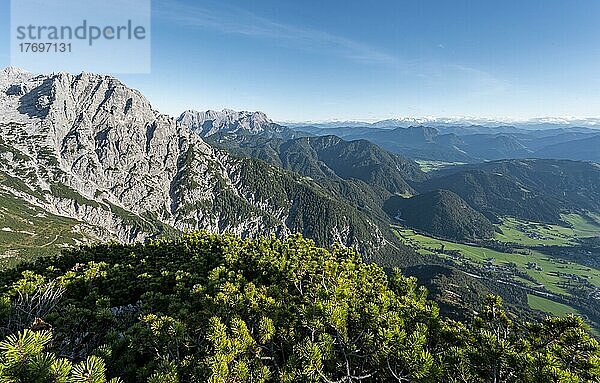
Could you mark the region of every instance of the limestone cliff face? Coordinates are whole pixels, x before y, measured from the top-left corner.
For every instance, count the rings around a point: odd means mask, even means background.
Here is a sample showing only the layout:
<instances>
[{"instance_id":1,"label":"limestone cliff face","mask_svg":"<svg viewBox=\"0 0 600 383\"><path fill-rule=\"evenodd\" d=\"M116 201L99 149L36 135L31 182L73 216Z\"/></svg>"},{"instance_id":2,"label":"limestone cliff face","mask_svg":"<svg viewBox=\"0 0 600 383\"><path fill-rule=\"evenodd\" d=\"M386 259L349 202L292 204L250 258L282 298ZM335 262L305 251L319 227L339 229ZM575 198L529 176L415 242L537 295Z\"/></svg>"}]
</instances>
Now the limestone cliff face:
<instances>
[{"instance_id":1,"label":"limestone cliff face","mask_svg":"<svg viewBox=\"0 0 600 383\"><path fill-rule=\"evenodd\" d=\"M35 76L11 67L0 72L0 160L1 188L52 213L67 216L104 229L121 241L137 241L169 231L184 231L203 229L217 232L230 231L244 235L272 233L284 234L305 229L297 225L298 201L316 187L302 178L256 161L237 159L208 145L190 127L156 111L141 93L127 87L115 78L93 74L74 75L63 73ZM323 239L340 241L347 244L360 244L366 240L357 238L357 226L370 227L371 223L342 214L336 222L324 228ZM327 212L342 210L337 202L320 195L315 202ZM371 230L368 241L383 242L380 232ZM270 185L272 180L279 180L277 189Z\"/></svg>"},{"instance_id":2,"label":"limestone cliff face","mask_svg":"<svg viewBox=\"0 0 600 383\"><path fill-rule=\"evenodd\" d=\"M275 123L262 112L235 111L227 109L220 111L216 111L210 110L201 112L192 110L188 110L184 112L178 117L177 121L202 137L210 137L217 134L234 136L244 134L259 135L265 137L290 139L297 136L296 132L288 128Z\"/></svg>"}]
</instances>

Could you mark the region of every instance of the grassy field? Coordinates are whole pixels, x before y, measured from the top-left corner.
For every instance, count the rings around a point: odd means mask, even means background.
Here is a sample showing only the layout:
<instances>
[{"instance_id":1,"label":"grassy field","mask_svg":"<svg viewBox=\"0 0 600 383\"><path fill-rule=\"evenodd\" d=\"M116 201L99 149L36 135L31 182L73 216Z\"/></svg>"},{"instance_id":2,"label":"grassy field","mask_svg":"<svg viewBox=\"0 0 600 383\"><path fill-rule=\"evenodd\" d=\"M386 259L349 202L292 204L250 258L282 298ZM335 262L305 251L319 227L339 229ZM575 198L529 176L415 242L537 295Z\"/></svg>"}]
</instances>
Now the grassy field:
<instances>
[{"instance_id":1,"label":"grassy field","mask_svg":"<svg viewBox=\"0 0 600 383\"><path fill-rule=\"evenodd\" d=\"M566 214L562 215L562 219L569 223L572 227L572 233L580 237L591 237L600 236L600 215L593 213L588 213L586 217L578 214Z\"/></svg>"},{"instance_id":2,"label":"grassy field","mask_svg":"<svg viewBox=\"0 0 600 383\"><path fill-rule=\"evenodd\" d=\"M528 293L527 297L528 299L528 304L532 309L542 311L549 314L556 316L564 317L570 314L581 315L579 311L567 305L534 295ZM589 329L596 337L600 338L600 329L594 328L593 327Z\"/></svg>"},{"instance_id":3,"label":"grassy field","mask_svg":"<svg viewBox=\"0 0 600 383\"><path fill-rule=\"evenodd\" d=\"M440 249L443 245L446 250L458 250L466 261L481 266L485 264L498 265L513 263L517 265L518 269L526 273L551 292L568 295L568 291L559 284L568 280L568 275L575 275L585 279L596 286L600 286L600 270L594 269L571 262L555 260L537 251L524 249L523 254L515 253L506 253L473 245L461 244L428 237L414 232L413 230L396 227L395 232L406 244L416 246L423 253L431 251L422 248ZM538 269L531 269L527 264L535 264Z\"/></svg>"},{"instance_id":4,"label":"grassy field","mask_svg":"<svg viewBox=\"0 0 600 383\"><path fill-rule=\"evenodd\" d=\"M519 250L520 253L507 253L473 245L457 243L438 239L419 234L412 230L400 227L394 227L394 232L405 244L417 248L419 253L427 253L442 257L451 258L450 255L439 253L443 245L444 251L457 250L463 258L452 258L455 262L477 267L503 265L510 263L515 264L518 270L525 273L532 278L535 282L517 275L510 276L514 282L536 291L543 291L542 286L549 292L566 296L573 296L570 292L563 287L564 283L572 282L572 278L583 278L596 287L600 287L600 270L592 268L575 263L551 258L546 255L534 250L526 249ZM575 308L537 295L528 294L528 304L531 308L545 312L552 315L580 314ZM578 217L572 217L573 222L577 224L576 230L586 230L582 221L577 222ZM600 337L600 328L592 328L593 333ZM551 241L555 243L561 239L567 239L559 236ZM520 234L512 234L514 238Z\"/></svg>"},{"instance_id":5,"label":"grassy field","mask_svg":"<svg viewBox=\"0 0 600 383\"><path fill-rule=\"evenodd\" d=\"M565 316L569 314L581 314L576 310L575 310L569 306L541 297L531 294L527 294L528 301L528 305L533 309L538 310L558 316Z\"/></svg>"},{"instance_id":6,"label":"grassy field","mask_svg":"<svg viewBox=\"0 0 600 383\"><path fill-rule=\"evenodd\" d=\"M534 222L529 222L509 217L503 219L500 228L503 234L497 233L495 238L500 241L514 243L526 246L535 246L550 245L567 246L576 243L571 229L554 225L543 224Z\"/></svg>"},{"instance_id":7,"label":"grassy field","mask_svg":"<svg viewBox=\"0 0 600 383\"><path fill-rule=\"evenodd\" d=\"M576 244L578 236L580 238L600 236L600 223L597 216L590 214L587 218L578 214L566 214L561 217L572 226L571 227L530 222L509 217L503 218L500 227L503 233L497 233L495 238L500 241L514 243L526 246L539 246L548 245L567 246Z\"/></svg>"}]
</instances>

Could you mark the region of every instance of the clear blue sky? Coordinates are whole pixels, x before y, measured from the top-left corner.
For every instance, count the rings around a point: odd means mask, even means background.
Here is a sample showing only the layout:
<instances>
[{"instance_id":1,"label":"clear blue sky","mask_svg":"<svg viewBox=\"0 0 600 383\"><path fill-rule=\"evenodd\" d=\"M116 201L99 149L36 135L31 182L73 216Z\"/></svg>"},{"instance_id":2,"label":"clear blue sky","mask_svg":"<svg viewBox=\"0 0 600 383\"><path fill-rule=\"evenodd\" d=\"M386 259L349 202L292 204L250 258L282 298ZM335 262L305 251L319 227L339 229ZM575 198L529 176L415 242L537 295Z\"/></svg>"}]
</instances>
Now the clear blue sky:
<instances>
[{"instance_id":1,"label":"clear blue sky","mask_svg":"<svg viewBox=\"0 0 600 383\"><path fill-rule=\"evenodd\" d=\"M152 74L119 76L127 84L144 92L158 109L174 115L187 108L262 110L276 120L379 119L394 117L461 116L500 118L521 118L555 116L600 117L600 1L528 0L524 1L456 0L314 1L251 0L221 1L153 1L152 50ZM8 0L0 0L0 66L10 65L8 39L9 29Z\"/></svg>"}]
</instances>

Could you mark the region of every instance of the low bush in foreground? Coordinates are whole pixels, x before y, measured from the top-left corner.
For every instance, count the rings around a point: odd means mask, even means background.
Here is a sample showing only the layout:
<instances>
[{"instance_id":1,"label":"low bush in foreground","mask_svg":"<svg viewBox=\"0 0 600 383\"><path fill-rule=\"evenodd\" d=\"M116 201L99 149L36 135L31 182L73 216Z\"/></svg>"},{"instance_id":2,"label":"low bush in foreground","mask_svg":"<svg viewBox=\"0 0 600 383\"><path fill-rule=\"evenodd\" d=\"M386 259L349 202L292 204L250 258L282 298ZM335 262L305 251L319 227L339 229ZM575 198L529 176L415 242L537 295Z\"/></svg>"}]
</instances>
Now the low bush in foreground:
<instances>
[{"instance_id":1,"label":"low bush in foreground","mask_svg":"<svg viewBox=\"0 0 600 383\"><path fill-rule=\"evenodd\" d=\"M584 322L578 317L548 318L538 324L515 321L503 310L499 298L489 297L471 323L460 323L440 316L436 304L428 300L425 290L417 286L415 279L404 277L397 271L389 277L379 266L364 263L359 255L346 248L321 249L304 238L243 240L236 236L198 233L174 240L132 245L111 244L84 248L1 273L0 318L4 340L0 344L0 382L105 382L114 377L125 382L500 382L598 382L600 378L600 344L587 333Z\"/></svg>"}]
</instances>

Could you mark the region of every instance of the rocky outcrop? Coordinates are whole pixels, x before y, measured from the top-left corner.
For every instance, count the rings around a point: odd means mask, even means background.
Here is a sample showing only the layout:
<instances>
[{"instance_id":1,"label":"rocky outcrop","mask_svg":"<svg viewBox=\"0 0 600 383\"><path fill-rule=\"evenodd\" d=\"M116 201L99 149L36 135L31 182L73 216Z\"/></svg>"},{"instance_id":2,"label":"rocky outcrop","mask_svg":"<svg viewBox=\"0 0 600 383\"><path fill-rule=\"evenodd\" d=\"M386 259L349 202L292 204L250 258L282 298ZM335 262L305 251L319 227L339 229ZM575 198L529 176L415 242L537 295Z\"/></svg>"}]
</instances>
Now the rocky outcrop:
<instances>
[{"instance_id":1,"label":"rocky outcrop","mask_svg":"<svg viewBox=\"0 0 600 383\"><path fill-rule=\"evenodd\" d=\"M186 111L179 116L178 122L187 127L194 132L202 137L209 137L218 134L222 135L226 134L231 135L248 134L255 135L259 135L271 138L283 138L287 139L296 137L297 133L288 128L275 123L262 112L235 111L226 109L219 112L211 110L200 112L192 110Z\"/></svg>"},{"instance_id":2,"label":"rocky outcrop","mask_svg":"<svg viewBox=\"0 0 600 383\"><path fill-rule=\"evenodd\" d=\"M63 73L37 76L12 68L0 72L0 171L6 180L0 183L0 188L56 214L70 217L103 228L122 241L135 241L170 232L204 229L216 232L230 231L242 235L274 233L284 235L299 230L290 223L300 196L317 187L297 176L265 164L238 159L207 144L190 124L206 129L206 121L212 121L207 131L224 126L253 130L276 126L262 114L235 113L228 111L221 113L188 114L181 119L182 123L155 110L141 93L127 87L115 78L85 73L74 75ZM370 227L368 220L357 213L355 218L348 218L355 212L348 206L349 215L320 231L322 240L343 239L343 243L362 246L371 241L379 247L384 239L380 232L370 229L367 237L359 238L358 226ZM314 192L322 215L341 210L339 204L327 196ZM271 190L271 179L279 179L281 184L277 191ZM324 217L310 217L316 221ZM278 193L276 198L268 193Z\"/></svg>"}]
</instances>

